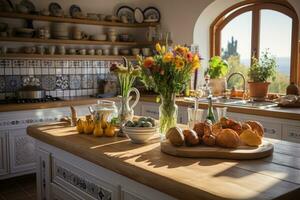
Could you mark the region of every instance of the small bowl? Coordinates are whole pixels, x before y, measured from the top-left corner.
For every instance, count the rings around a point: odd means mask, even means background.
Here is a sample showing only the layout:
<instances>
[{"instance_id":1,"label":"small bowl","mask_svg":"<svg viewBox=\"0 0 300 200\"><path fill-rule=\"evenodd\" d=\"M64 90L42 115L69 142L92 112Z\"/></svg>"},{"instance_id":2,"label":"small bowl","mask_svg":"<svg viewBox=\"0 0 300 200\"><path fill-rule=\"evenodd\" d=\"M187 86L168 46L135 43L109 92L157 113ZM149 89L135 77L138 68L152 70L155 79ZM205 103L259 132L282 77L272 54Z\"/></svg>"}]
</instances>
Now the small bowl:
<instances>
[{"instance_id":1,"label":"small bowl","mask_svg":"<svg viewBox=\"0 0 300 200\"><path fill-rule=\"evenodd\" d=\"M97 41L106 41L107 39L107 35L105 34L96 34L92 36L91 35L91 39Z\"/></svg>"},{"instance_id":2,"label":"small bowl","mask_svg":"<svg viewBox=\"0 0 300 200\"><path fill-rule=\"evenodd\" d=\"M131 138L132 143L140 144L147 143L151 138L151 137L159 132L158 130L158 126L154 127L128 127L124 126L122 129L123 132L127 135L130 140Z\"/></svg>"},{"instance_id":3,"label":"small bowl","mask_svg":"<svg viewBox=\"0 0 300 200\"><path fill-rule=\"evenodd\" d=\"M130 51L127 49L121 49L120 52L122 55L129 55Z\"/></svg>"},{"instance_id":4,"label":"small bowl","mask_svg":"<svg viewBox=\"0 0 300 200\"><path fill-rule=\"evenodd\" d=\"M138 48L132 48L131 51L132 51L132 55L136 56L139 55L140 51L140 49Z\"/></svg>"}]
</instances>

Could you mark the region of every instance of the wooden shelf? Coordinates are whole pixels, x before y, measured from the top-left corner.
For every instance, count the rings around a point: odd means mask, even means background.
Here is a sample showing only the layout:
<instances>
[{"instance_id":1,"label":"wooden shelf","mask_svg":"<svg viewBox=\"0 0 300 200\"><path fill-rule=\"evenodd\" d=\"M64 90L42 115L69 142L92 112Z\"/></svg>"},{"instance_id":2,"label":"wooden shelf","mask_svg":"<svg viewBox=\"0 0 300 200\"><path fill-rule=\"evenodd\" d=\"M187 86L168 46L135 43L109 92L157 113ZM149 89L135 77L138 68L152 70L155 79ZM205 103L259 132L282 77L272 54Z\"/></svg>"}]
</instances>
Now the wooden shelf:
<instances>
[{"instance_id":1,"label":"wooden shelf","mask_svg":"<svg viewBox=\"0 0 300 200\"><path fill-rule=\"evenodd\" d=\"M0 58L6 59L4 58L13 58L32 59L67 59L86 60L122 60L122 55L118 56L108 55L61 55L57 54L53 55L45 54L44 55L38 54L34 54L16 53L9 53L5 55L0 55ZM130 56L124 56L129 60L136 60L136 56L132 56L128 55Z\"/></svg>"},{"instance_id":2,"label":"wooden shelf","mask_svg":"<svg viewBox=\"0 0 300 200\"><path fill-rule=\"evenodd\" d=\"M133 24L129 24L118 22L99 21L95 20L85 19L79 19L63 17L43 16L40 15L24 14L12 12L0 12L0 17L11 18L15 18L33 20L41 21L60 22L78 24L96 25L101 26L119 27L136 28L141 28L159 25L159 23L149 23Z\"/></svg>"},{"instance_id":3,"label":"wooden shelf","mask_svg":"<svg viewBox=\"0 0 300 200\"><path fill-rule=\"evenodd\" d=\"M155 43L151 42L123 42L115 41L117 42L103 41L81 40L73 40L53 39L48 39L32 38L12 37L0 37L0 41L5 42L13 42L32 43L37 43L52 44L56 44L60 45L64 44L83 45L105 45L124 46L137 46L148 45L152 45Z\"/></svg>"}]
</instances>

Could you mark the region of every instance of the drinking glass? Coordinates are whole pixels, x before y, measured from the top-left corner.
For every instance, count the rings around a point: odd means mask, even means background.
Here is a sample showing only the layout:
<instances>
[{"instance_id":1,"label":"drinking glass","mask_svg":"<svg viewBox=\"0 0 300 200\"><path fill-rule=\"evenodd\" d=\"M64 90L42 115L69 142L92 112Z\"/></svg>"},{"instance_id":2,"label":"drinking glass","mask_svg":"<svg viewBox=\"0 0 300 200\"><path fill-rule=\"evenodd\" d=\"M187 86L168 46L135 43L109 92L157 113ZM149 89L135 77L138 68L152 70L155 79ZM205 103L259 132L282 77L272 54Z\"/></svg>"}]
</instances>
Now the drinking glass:
<instances>
[{"instance_id":1,"label":"drinking glass","mask_svg":"<svg viewBox=\"0 0 300 200\"><path fill-rule=\"evenodd\" d=\"M227 107L218 107L216 108L217 112L218 119L219 121L222 117L226 117L227 111Z\"/></svg>"},{"instance_id":2,"label":"drinking glass","mask_svg":"<svg viewBox=\"0 0 300 200\"><path fill-rule=\"evenodd\" d=\"M196 123L201 122L203 117L204 110L202 109L200 109L188 108L188 127L192 129Z\"/></svg>"}]
</instances>

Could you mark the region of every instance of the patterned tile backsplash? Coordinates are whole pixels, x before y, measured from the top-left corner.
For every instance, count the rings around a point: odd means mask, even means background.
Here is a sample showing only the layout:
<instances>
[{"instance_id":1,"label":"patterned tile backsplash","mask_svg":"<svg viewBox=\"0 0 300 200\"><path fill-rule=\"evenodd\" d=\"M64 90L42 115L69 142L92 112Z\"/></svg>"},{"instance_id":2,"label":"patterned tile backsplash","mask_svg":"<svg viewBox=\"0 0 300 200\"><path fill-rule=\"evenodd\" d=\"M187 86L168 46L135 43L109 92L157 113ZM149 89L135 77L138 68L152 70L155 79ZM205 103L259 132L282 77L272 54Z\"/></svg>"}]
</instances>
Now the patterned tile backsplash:
<instances>
[{"instance_id":1,"label":"patterned tile backsplash","mask_svg":"<svg viewBox=\"0 0 300 200\"><path fill-rule=\"evenodd\" d=\"M92 60L88 61L84 60L42 60L34 59L36 60L16 59L0 59L0 98L10 97L14 96L16 91L26 84L29 77L34 77L43 89L46 90L46 94L56 97L82 96L96 94L98 91L100 80L107 78L114 78L109 76L109 67L111 63L116 61L108 61Z\"/></svg>"}]
</instances>

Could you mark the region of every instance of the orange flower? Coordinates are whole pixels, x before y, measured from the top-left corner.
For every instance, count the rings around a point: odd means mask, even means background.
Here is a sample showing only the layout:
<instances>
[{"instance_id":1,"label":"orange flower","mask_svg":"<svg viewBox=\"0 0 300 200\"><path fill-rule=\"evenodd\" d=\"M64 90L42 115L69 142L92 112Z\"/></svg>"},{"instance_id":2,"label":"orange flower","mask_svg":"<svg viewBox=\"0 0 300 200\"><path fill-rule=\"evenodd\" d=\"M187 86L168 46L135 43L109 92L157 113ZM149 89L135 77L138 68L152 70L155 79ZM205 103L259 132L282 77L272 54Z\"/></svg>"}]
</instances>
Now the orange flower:
<instances>
[{"instance_id":1,"label":"orange flower","mask_svg":"<svg viewBox=\"0 0 300 200\"><path fill-rule=\"evenodd\" d=\"M153 57L148 57L147 58L146 57L144 61L144 65L146 68L150 68L154 63L154 61Z\"/></svg>"},{"instance_id":2,"label":"orange flower","mask_svg":"<svg viewBox=\"0 0 300 200\"><path fill-rule=\"evenodd\" d=\"M164 63L168 63L172 61L173 57L173 54L169 52L167 53L163 56L163 61Z\"/></svg>"}]
</instances>

